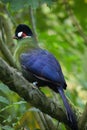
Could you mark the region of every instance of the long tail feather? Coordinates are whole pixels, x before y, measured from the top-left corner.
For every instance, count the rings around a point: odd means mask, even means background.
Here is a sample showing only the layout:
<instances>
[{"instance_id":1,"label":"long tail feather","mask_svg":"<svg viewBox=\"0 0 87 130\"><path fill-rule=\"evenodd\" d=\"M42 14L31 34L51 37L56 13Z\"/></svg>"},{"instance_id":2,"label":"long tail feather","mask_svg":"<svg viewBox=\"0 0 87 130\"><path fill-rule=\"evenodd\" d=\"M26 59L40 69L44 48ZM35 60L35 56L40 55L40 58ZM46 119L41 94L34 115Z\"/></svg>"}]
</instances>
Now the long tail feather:
<instances>
[{"instance_id":1,"label":"long tail feather","mask_svg":"<svg viewBox=\"0 0 87 130\"><path fill-rule=\"evenodd\" d=\"M58 91L60 95L62 98L64 105L66 109L68 119L69 123L69 124L72 130L78 130L77 122L74 114L71 109L69 104L65 95L62 87L58 87Z\"/></svg>"}]
</instances>

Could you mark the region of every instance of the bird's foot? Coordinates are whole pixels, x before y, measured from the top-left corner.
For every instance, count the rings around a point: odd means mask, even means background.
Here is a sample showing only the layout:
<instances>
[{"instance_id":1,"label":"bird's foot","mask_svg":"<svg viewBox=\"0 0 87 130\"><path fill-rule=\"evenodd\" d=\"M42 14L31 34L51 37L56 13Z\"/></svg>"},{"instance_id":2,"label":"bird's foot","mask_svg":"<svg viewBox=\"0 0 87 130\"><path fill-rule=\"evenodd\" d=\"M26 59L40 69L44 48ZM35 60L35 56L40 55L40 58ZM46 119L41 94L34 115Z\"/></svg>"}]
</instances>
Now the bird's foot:
<instances>
[{"instance_id":1,"label":"bird's foot","mask_svg":"<svg viewBox=\"0 0 87 130\"><path fill-rule=\"evenodd\" d=\"M32 83L34 84L32 85L37 86L38 82L36 81Z\"/></svg>"},{"instance_id":2,"label":"bird's foot","mask_svg":"<svg viewBox=\"0 0 87 130\"><path fill-rule=\"evenodd\" d=\"M36 81L34 82L33 83L33 88L38 88L38 85L37 87L38 82Z\"/></svg>"}]
</instances>

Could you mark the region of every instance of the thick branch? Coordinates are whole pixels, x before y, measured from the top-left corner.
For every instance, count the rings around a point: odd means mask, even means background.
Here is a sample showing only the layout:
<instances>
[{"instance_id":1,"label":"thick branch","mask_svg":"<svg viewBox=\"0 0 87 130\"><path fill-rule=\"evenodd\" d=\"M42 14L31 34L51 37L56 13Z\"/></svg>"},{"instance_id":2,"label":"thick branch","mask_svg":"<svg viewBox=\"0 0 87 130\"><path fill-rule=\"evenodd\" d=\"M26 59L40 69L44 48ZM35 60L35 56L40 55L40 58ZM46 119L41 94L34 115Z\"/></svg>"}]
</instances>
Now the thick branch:
<instances>
[{"instance_id":1,"label":"thick branch","mask_svg":"<svg viewBox=\"0 0 87 130\"><path fill-rule=\"evenodd\" d=\"M4 60L0 58L0 80L4 83L12 90L16 92L28 102L35 107L40 109L43 112L58 120L63 123L68 125L67 118L64 112L60 106L55 102L46 97L43 93L42 93L26 80L22 77L21 73L17 72L17 70L16 70L11 67L4 61L2 61Z\"/></svg>"}]
</instances>

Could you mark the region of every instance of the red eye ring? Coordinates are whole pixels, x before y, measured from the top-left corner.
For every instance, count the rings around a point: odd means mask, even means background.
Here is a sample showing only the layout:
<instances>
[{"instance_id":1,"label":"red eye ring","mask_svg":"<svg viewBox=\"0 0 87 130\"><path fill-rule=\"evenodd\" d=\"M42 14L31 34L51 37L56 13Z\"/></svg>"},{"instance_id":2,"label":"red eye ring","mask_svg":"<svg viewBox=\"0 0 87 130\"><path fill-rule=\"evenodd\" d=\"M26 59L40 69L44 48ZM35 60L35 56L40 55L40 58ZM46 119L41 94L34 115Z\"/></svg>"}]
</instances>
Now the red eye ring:
<instances>
[{"instance_id":1,"label":"red eye ring","mask_svg":"<svg viewBox=\"0 0 87 130\"><path fill-rule=\"evenodd\" d=\"M26 37L27 35L24 33L22 33L22 37Z\"/></svg>"}]
</instances>

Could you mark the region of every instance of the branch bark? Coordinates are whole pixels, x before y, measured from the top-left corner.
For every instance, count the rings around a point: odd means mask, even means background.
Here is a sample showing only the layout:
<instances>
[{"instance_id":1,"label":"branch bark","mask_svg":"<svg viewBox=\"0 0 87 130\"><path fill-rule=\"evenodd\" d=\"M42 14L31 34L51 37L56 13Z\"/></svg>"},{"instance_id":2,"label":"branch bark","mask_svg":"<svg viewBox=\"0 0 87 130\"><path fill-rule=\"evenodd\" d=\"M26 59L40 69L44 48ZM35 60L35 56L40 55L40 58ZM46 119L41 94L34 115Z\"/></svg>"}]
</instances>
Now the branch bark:
<instances>
[{"instance_id":1,"label":"branch bark","mask_svg":"<svg viewBox=\"0 0 87 130\"><path fill-rule=\"evenodd\" d=\"M68 125L67 118L65 113L59 105L55 102L48 98L35 87L26 80L24 78L21 73L17 72L17 70L11 67L1 58L0 59L0 80L10 88L8 89L12 89L11 90L16 92L17 93L28 102L35 107L40 109L43 112L58 120L60 122L65 123L63 124Z\"/></svg>"}]
</instances>

